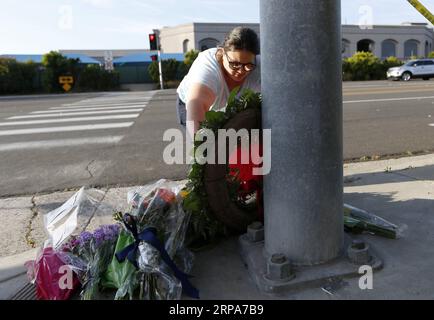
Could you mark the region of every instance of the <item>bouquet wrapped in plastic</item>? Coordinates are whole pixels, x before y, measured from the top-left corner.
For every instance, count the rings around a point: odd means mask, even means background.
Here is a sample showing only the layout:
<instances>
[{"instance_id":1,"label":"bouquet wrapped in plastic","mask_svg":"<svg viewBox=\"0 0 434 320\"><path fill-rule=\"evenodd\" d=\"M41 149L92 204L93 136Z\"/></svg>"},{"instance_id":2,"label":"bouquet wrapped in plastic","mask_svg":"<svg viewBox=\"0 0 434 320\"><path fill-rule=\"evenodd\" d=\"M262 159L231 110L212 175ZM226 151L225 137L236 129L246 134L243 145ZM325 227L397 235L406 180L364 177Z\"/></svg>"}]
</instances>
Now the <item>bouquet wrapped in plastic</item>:
<instances>
[{"instance_id":1,"label":"bouquet wrapped in plastic","mask_svg":"<svg viewBox=\"0 0 434 320\"><path fill-rule=\"evenodd\" d=\"M69 300L75 292L80 288L80 283L78 277L69 266L64 264L65 256L62 252L55 251L52 247L46 247L39 252L35 261L26 262L27 272L30 279L36 286L36 296L38 300Z\"/></svg>"},{"instance_id":2,"label":"bouquet wrapped in plastic","mask_svg":"<svg viewBox=\"0 0 434 320\"><path fill-rule=\"evenodd\" d=\"M44 216L44 226L48 235L48 239L37 255L36 260L26 262L27 272L30 282L36 285L37 298L43 300L68 300L80 286L78 279L77 270L72 264L68 256L61 248L62 243L72 234L77 227L79 213L82 209L82 205L87 196L83 188L60 207L50 212Z\"/></svg>"},{"instance_id":3,"label":"bouquet wrapped in plastic","mask_svg":"<svg viewBox=\"0 0 434 320\"><path fill-rule=\"evenodd\" d=\"M116 249L115 258L106 273L104 283L111 285L117 284L118 291L116 297L123 300L128 293L132 300L132 293L137 290L139 299L152 300L167 300L180 299L183 292L194 298L199 298L199 293L190 282L187 273L191 271L193 260L193 254L188 251L184 245L185 236L189 221L189 216L182 208L182 201L180 193L185 184L165 180L161 180L156 183L142 187L128 194L128 201L131 206L130 213L123 214L118 212L114 219L121 222L130 238L121 233L125 247ZM118 279L123 279L122 284Z\"/></svg>"},{"instance_id":4,"label":"bouquet wrapped in plastic","mask_svg":"<svg viewBox=\"0 0 434 320\"><path fill-rule=\"evenodd\" d=\"M84 230L88 227L91 220L98 214L110 212L110 216L115 210L110 207L106 207L90 194L94 191L98 193L98 190L89 191L82 188L60 207L50 212L44 216L44 226L48 235L48 239L34 261L26 262L30 281L36 285L37 299L56 300L69 300L79 288L84 287L80 297L84 299L93 299L98 291L100 276L107 268L113 254L120 229L120 225L102 226L92 233L84 231L78 236L74 236L80 229Z\"/></svg>"},{"instance_id":5,"label":"bouquet wrapped in plastic","mask_svg":"<svg viewBox=\"0 0 434 320\"><path fill-rule=\"evenodd\" d=\"M120 225L104 225L97 229L92 233L86 231L81 233L78 237L73 237L63 246L62 251L71 255L75 258L73 263L76 269L80 270L79 274L83 289L80 296L84 300L91 300L98 297L99 289L99 284L102 276L106 271L111 261L114 252L120 229Z\"/></svg>"},{"instance_id":6,"label":"bouquet wrapped in plastic","mask_svg":"<svg viewBox=\"0 0 434 320\"><path fill-rule=\"evenodd\" d=\"M358 208L352 206L348 204L344 204L344 225L346 230L355 233L359 233L366 232L385 237L391 239L396 239L402 236L403 231L405 227L400 227L374 214Z\"/></svg>"}]
</instances>

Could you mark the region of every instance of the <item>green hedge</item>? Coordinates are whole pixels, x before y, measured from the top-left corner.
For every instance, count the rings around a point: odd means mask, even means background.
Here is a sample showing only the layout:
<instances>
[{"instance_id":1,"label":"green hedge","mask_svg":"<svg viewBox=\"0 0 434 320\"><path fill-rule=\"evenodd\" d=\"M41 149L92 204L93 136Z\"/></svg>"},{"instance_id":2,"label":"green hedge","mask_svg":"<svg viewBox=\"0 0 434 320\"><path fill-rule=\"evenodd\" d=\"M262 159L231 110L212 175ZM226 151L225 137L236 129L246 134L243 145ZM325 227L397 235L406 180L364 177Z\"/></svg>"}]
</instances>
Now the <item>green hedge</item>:
<instances>
[{"instance_id":1,"label":"green hedge","mask_svg":"<svg viewBox=\"0 0 434 320\"><path fill-rule=\"evenodd\" d=\"M386 73L388 69L395 66L399 66L404 63L398 59L394 57L389 57L382 61L378 57L374 56L371 52L356 52L351 58L344 59L342 68L343 72L343 81L370 80L382 80L386 79Z\"/></svg>"},{"instance_id":2,"label":"green hedge","mask_svg":"<svg viewBox=\"0 0 434 320\"><path fill-rule=\"evenodd\" d=\"M43 56L42 64L40 65L30 61L25 63L19 62L13 59L0 58L0 94L20 94L45 92L52 93L64 91L59 82L59 76L74 76L73 91L98 91L117 90L120 86L119 73L115 71L107 71L99 65L82 65L78 59L69 59L57 52L51 52Z\"/></svg>"},{"instance_id":3,"label":"green hedge","mask_svg":"<svg viewBox=\"0 0 434 320\"><path fill-rule=\"evenodd\" d=\"M0 94L31 93L37 91L37 85L36 81L38 73L38 65L32 62L20 63L14 59L0 58Z\"/></svg>"},{"instance_id":4,"label":"green hedge","mask_svg":"<svg viewBox=\"0 0 434 320\"><path fill-rule=\"evenodd\" d=\"M87 91L91 90L98 91L103 91L114 90L118 89L120 85L120 80L119 73L116 71L107 71L98 65L88 65L81 69L77 82L76 88L80 91Z\"/></svg>"}]
</instances>

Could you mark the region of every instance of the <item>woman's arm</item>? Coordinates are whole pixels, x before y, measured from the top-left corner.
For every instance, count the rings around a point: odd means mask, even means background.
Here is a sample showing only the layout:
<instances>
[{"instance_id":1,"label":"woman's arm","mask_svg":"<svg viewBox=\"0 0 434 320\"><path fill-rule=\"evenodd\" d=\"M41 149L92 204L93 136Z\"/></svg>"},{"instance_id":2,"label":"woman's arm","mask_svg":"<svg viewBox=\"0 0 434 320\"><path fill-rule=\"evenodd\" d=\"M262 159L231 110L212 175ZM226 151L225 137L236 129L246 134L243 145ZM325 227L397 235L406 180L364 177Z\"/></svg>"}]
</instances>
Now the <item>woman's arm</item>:
<instances>
[{"instance_id":1,"label":"woman's arm","mask_svg":"<svg viewBox=\"0 0 434 320\"><path fill-rule=\"evenodd\" d=\"M205 85L201 84L193 84L190 89L188 95L186 104L187 114L186 121L187 119L187 131L192 140L194 135L199 128L199 124L205 119L205 113L209 110L210 106L215 102L216 97L214 93L210 88Z\"/></svg>"}]
</instances>

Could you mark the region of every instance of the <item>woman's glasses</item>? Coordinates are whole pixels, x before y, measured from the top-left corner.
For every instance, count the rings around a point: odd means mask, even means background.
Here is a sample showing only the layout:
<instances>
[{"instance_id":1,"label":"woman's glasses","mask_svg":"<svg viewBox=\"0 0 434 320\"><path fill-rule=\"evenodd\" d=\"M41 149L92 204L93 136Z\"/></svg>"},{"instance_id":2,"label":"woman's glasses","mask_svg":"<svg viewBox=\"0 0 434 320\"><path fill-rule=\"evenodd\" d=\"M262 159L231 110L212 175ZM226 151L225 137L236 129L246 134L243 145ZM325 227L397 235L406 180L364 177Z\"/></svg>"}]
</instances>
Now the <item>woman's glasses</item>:
<instances>
[{"instance_id":1,"label":"woman's glasses","mask_svg":"<svg viewBox=\"0 0 434 320\"><path fill-rule=\"evenodd\" d=\"M229 67L233 70L239 70L243 67L246 72L250 72L253 71L256 67L256 65L252 63L243 63L235 61L231 61L229 57L226 52L225 50L224 52L228 61Z\"/></svg>"}]
</instances>

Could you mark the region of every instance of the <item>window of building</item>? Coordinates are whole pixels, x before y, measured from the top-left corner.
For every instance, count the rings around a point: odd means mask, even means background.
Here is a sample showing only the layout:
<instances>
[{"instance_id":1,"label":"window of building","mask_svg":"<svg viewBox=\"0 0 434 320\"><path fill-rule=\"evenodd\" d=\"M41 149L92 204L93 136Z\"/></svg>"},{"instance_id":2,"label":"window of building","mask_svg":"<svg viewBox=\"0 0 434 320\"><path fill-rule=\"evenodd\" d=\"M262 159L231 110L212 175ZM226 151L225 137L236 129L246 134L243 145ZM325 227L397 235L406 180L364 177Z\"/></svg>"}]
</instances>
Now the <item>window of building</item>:
<instances>
[{"instance_id":1,"label":"window of building","mask_svg":"<svg viewBox=\"0 0 434 320\"><path fill-rule=\"evenodd\" d=\"M202 40L199 43L200 50L203 51L208 49L217 47L219 43L219 41L213 38L206 38Z\"/></svg>"},{"instance_id":2,"label":"window of building","mask_svg":"<svg viewBox=\"0 0 434 320\"><path fill-rule=\"evenodd\" d=\"M392 39L388 39L382 42L382 44L381 57L383 58L392 57L390 56L396 57L396 49L397 41L396 41Z\"/></svg>"},{"instance_id":3,"label":"window of building","mask_svg":"<svg viewBox=\"0 0 434 320\"><path fill-rule=\"evenodd\" d=\"M375 44L373 40L367 39L362 39L364 40L360 40L357 44L357 51L360 52L373 52L374 50L374 44Z\"/></svg>"},{"instance_id":4,"label":"window of building","mask_svg":"<svg viewBox=\"0 0 434 320\"><path fill-rule=\"evenodd\" d=\"M404 58L407 59L408 59L412 57L416 57L419 55L418 50L418 42L419 41L411 39L413 40L407 40L404 44Z\"/></svg>"},{"instance_id":5,"label":"window of building","mask_svg":"<svg viewBox=\"0 0 434 320\"><path fill-rule=\"evenodd\" d=\"M188 52L189 42L189 40L187 39L183 41L183 53L184 53Z\"/></svg>"}]
</instances>

